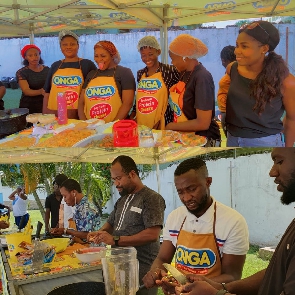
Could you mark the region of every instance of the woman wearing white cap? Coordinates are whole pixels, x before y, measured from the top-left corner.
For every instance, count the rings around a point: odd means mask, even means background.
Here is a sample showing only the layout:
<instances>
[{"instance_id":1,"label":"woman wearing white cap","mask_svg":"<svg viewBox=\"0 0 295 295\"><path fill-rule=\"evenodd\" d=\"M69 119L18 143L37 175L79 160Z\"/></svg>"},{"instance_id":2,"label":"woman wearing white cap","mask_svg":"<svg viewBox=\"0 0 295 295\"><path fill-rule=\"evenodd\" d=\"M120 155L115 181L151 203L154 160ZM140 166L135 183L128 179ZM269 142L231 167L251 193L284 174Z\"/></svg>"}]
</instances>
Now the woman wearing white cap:
<instances>
[{"instance_id":1,"label":"woman wearing white cap","mask_svg":"<svg viewBox=\"0 0 295 295\"><path fill-rule=\"evenodd\" d=\"M173 121L173 111L168 103L169 89L171 87L179 81L179 73L174 66L164 64L159 62L158 58L161 53L160 46L158 42L154 36L146 36L139 41L137 48L140 53L142 61L146 64L146 67L137 72L137 80L138 84L136 98L136 103L131 114L131 118L136 116L136 120L139 125L144 125L150 128L157 129L165 129L165 125Z\"/></svg>"},{"instance_id":2,"label":"woman wearing white cap","mask_svg":"<svg viewBox=\"0 0 295 295\"><path fill-rule=\"evenodd\" d=\"M207 54L208 50L206 46L202 41L187 34L182 34L173 40L169 47L169 54L173 64L181 74L180 81L170 89L170 95L173 102L174 118L174 122L168 124L165 129L180 131L194 132L198 135L207 137L208 141L208 146L217 145L220 140L220 133L218 125L214 120L215 112L215 103L214 82L212 76L197 59Z\"/></svg>"},{"instance_id":3,"label":"woman wearing white cap","mask_svg":"<svg viewBox=\"0 0 295 295\"><path fill-rule=\"evenodd\" d=\"M43 113L53 113L57 115L57 93L61 92L65 93L68 109L68 118L77 119L78 117L78 101L84 80L87 75L91 70L95 70L96 68L95 64L91 61L87 59L78 58L79 40L77 35L70 31L63 30L59 34L60 47L65 59L53 63L48 74L45 86L44 87L45 92L43 104Z\"/></svg>"}]
</instances>

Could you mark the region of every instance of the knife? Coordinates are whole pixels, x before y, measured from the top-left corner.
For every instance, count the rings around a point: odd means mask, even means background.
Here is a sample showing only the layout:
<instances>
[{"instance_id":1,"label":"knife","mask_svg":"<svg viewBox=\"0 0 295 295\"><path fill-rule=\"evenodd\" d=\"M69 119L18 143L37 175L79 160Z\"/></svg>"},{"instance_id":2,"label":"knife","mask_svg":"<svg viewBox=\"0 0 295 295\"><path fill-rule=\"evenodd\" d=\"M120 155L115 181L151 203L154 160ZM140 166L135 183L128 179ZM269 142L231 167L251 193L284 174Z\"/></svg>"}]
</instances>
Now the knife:
<instances>
[{"instance_id":1,"label":"knife","mask_svg":"<svg viewBox=\"0 0 295 295\"><path fill-rule=\"evenodd\" d=\"M166 269L166 270L170 272L173 277L182 285L186 284L188 282L186 276L177 269L171 265L167 263L163 263L163 265Z\"/></svg>"},{"instance_id":2,"label":"knife","mask_svg":"<svg viewBox=\"0 0 295 295\"><path fill-rule=\"evenodd\" d=\"M25 221L25 215L23 215L20 220L18 228L18 232L21 232L21 230Z\"/></svg>"},{"instance_id":3,"label":"knife","mask_svg":"<svg viewBox=\"0 0 295 295\"><path fill-rule=\"evenodd\" d=\"M42 223L39 221L38 220L36 232L35 239L39 239L38 240L40 239L40 234L43 224L44 223Z\"/></svg>"}]
</instances>

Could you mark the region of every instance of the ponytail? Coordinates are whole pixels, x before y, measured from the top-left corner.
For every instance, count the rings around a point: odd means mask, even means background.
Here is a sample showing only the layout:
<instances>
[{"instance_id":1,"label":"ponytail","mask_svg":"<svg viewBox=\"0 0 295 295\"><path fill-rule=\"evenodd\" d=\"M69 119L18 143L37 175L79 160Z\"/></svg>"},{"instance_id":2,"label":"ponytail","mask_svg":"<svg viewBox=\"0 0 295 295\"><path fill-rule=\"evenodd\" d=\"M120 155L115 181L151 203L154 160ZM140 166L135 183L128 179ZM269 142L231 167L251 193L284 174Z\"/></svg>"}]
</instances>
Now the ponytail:
<instances>
[{"instance_id":1,"label":"ponytail","mask_svg":"<svg viewBox=\"0 0 295 295\"><path fill-rule=\"evenodd\" d=\"M289 70L286 64L281 55L276 54L275 52L271 51L265 59L263 65L263 69L256 78L251 84L251 97L255 98L256 102L253 108L253 111L257 111L258 114L260 114L264 111L266 104L276 97L280 95L281 97L281 90L282 84L284 80L289 74Z\"/></svg>"}]
</instances>

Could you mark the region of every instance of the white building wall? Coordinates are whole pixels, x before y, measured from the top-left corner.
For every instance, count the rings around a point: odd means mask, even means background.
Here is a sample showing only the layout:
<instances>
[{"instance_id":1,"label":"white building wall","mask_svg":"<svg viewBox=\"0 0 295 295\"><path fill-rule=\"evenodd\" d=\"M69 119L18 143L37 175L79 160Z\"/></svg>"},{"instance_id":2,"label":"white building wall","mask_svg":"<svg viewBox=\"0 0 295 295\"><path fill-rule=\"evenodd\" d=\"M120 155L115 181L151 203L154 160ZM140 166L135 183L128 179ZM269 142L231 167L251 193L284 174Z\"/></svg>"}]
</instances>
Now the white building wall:
<instances>
[{"instance_id":1,"label":"white building wall","mask_svg":"<svg viewBox=\"0 0 295 295\"><path fill-rule=\"evenodd\" d=\"M175 31L168 31L168 45L180 34L187 33L203 41L209 49L208 54L200 59L203 64L212 75L215 83L216 92L218 86L218 82L224 74L224 68L221 64L220 57L220 52L224 46L231 45L235 45L238 34L239 27L226 27L228 28L208 29L183 30ZM130 68L135 76L138 70L144 67L137 49L137 44L140 39L147 35L153 35L160 41L160 32L142 32L118 34L110 34L82 35L79 39L79 56L93 60L93 47L99 40L108 40L113 42L119 50L121 57L120 65ZM12 39L4 39L0 40L0 78L6 76L15 76L16 71L22 67L22 59L20 51L23 46L30 43L28 38L14 38ZM288 63L291 73L295 74L295 60L294 58L295 42L294 34L295 30L295 24L280 24L276 25L280 32L281 40L275 51L285 59L288 51ZM59 42L57 37L35 37L35 43L42 51L41 55L46 65L50 66L54 62L63 58L62 54L59 47ZM9 58L6 57L9 49Z\"/></svg>"},{"instance_id":2,"label":"white building wall","mask_svg":"<svg viewBox=\"0 0 295 295\"><path fill-rule=\"evenodd\" d=\"M281 193L277 191L276 186L273 179L269 177L269 171L272 165L270 154L261 154L255 155L239 157L235 159L231 158L212 161L207 161L209 173L213 180L211 187L211 195L219 201L239 211L245 218L248 224L250 235L250 243L262 246L276 246L288 225L294 217L294 206L285 206L280 203L280 199ZM171 211L181 205L179 198L174 186L173 176L176 165L160 171L160 177L161 193L166 202L165 220ZM152 172L143 182L147 186L157 191L157 181L156 172ZM111 212L115 202L119 197L117 190L113 187L113 196L107 205L106 212Z\"/></svg>"}]
</instances>

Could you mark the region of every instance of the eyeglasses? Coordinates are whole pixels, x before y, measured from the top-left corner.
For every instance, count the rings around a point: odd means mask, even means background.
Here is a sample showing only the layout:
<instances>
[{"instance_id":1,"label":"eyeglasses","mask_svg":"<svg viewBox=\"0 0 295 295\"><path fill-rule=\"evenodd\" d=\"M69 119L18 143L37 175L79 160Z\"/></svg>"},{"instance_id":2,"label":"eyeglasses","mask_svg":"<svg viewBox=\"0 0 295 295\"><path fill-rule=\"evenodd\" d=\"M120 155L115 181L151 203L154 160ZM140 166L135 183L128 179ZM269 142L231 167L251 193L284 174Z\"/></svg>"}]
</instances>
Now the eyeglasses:
<instances>
[{"instance_id":1,"label":"eyeglasses","mask_svg":"<svg viewBox=\"0 0 295 295\"><path fill-rule=\"evenodd\" d=\"M268 40L267 43L269 41L270 37L269 33L258 23L260 22L252 22L254 23L246 24L245 24L240 27L240 31L243 30L247 29L250 30L254 29L254 28L258 27L266 34L268 39L266 40Z\"/></svg>"}]
</instances>

